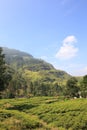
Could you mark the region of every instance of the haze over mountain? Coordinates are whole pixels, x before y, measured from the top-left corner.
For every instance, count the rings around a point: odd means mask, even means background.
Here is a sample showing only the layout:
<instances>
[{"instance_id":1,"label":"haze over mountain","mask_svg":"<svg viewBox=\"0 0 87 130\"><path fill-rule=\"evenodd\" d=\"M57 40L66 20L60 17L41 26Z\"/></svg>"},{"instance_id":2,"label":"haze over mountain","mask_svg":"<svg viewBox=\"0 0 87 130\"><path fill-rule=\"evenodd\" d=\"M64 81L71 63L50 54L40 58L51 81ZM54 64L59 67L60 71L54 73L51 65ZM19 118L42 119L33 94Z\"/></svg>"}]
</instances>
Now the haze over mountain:
<instances>
[{"instance_id":1,"label":"haze over mountain","mask_svg":"<svg viewBox=\"0 0 87 130\"><path fill-rule=\"evenodd\" d=\"M34 58L32 55L25 52L19 51L20 50L11 49L4 47L3 48L3 52L5 55L5 57L6 63L13 67L13 68L18 69L23 67L27 69L28 70L35 72L35 71L39 73L41 71L43 71L45 77L45 73L47 75L46 73L49 73L48 76L50 79L51 78L55 79L54 78L50 76L50 77L49 76L49 74L53 76L56 78L65 79L69 78L70 76L69 74L61 70L58 70L54 68L52 64L48 63L45 61L41 59Z\"/></svg>"}]
</instances>

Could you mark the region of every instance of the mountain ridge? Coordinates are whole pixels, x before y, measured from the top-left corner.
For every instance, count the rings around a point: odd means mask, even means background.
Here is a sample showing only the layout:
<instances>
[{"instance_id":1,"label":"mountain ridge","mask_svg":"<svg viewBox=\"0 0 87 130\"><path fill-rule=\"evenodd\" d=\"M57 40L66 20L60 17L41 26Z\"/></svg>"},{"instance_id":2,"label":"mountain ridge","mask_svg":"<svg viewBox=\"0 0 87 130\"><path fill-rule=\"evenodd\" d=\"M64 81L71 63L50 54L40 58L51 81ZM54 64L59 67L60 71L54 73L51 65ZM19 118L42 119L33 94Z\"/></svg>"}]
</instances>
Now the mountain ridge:
<instances>
[{"instance_id":1,"label":"mountain ridge","mask_svg":"<svg viewBox=\"0 0 87 130\"><path fill-rule=\"evenodd\" d=\"M43 69L48 69L48 70L53 68L54 69L53 65L52 65L49 63L48 63L45 61L41 59L34 58L31 54L17 50L13 49L11 49L4 47L3 50L4 55L5 53L5 57L6 63L12 65L13 62L13 65L15 61L16 65L14 65L18 67L19 66L20 67L24 65L28 65L32 64L33 65L29 68L31 69L35 67L34 65L39 65L40 67L40 63L42 66L42 63L44 67L41 69L45 70Z\"/></svg>"}]
</instances>

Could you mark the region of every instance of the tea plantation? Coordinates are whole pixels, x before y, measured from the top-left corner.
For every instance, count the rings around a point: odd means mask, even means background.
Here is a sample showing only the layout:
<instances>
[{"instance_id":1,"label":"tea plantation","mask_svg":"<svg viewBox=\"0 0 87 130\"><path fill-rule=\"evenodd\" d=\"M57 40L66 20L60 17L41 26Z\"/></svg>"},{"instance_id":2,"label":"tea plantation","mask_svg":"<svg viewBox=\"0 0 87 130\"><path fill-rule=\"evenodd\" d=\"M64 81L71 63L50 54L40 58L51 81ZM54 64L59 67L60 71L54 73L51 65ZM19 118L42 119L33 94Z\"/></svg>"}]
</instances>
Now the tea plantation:
<instances>
[{"instance_id":1,"label":"tea plantation","mask_svg":"<svg viewBox=\"0 0 87 130\"><path fill-rule=\"evenodd\" d=\"M57 97L35 97L33 98L28 98L30 99L25 98L15 99L0 99L0 130L87 130L87 99L65 99L63 98L61 99Z\"/></svg>"}]
</instances>

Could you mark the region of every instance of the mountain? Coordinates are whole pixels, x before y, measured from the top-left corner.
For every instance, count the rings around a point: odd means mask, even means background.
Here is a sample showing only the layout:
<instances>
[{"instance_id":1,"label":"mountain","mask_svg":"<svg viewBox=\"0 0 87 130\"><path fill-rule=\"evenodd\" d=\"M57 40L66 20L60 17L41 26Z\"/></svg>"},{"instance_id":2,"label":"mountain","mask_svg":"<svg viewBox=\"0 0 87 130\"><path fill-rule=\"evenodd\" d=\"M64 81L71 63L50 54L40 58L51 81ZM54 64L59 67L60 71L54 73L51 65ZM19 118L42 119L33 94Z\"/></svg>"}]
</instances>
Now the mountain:
<instances>
[{"instance_id":1,"label":"mountain","mask_svg":"<svg viewBox=\"0 0 87 130\"><path fill-rule=\"evenodd\" d=\"M60 70L56 70L53 66L52 64L48 63L45 61L41 59L37 59L32 56L32 55L25 52L19 51L20 50L11 49L4 47L3 48L3 52L5 55L5 59L6 63L10 65L14 68L14 67L18 69L18 68L22 67L26 69L34 72L37 71L44 71L43 74L46 70L49 74L50 75L54 75L54 77L67 78L68 78L71 76L65 72Z\"/></svg>"},{"instance_id":2,"label":"mountain","mask_svg":"<svg viewBox=\"0 0 87 130\"><path fill-rule=\"evenodd\" d=\"M14 57L17 56L28 56L29 58L33 58L33 56L25 52L22 52L18 50L14 49L10 49L6 47L3 47L3 53L7 54L5 55L9 57L10 56Z\"/></svg>"},{"instance_id":3,"label":"mountain","mask_svg":"<svg viewBox=\"0 0 87 130\"><path fill-rule=\"evenodd\" d=\"M64 71L59 70L55 69L53 65L41 59L34 58L32 55L18 50L6 48L3 48L3 52L5 55L5 60L7 64L7 72L6 72L8 77L12 77L11 80L8 85L7 89L5 93L5 96L10 97L23 96L31 94L36 96L41 95L41 96L44 95L44 96L49 95L49 96L58 95L64 91L61 90L63 90L67 80L72 76L70 75Z\"/></svg>"},{"instance_id":4,"label":"mountain","mask_svg":"<svg viewBox=\"0 0 87 130\"><path fill-rule=\"evenodd\" d=\"M33 57L33 56L29 54L18 50L12 49L10 49L5 47L3 48L3 52L5 55L5 59L7 64L11 64L9 65L16 67L14 68L19 68L24 66L24 64L27 68L28 66L28 69L33 71L46 70L50 70L55 68L50 64L40 59L37 59Z\"/></svg>"}]
</instances>

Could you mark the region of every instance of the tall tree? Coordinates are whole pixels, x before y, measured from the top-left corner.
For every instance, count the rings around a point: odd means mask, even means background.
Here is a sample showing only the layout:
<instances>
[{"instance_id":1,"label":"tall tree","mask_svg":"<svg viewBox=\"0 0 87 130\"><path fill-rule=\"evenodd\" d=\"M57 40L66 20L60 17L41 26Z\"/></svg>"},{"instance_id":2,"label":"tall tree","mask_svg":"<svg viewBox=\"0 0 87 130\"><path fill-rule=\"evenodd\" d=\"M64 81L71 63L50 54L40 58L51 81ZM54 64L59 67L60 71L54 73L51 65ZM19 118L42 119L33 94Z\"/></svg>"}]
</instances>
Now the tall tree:
<instances>
[{"instance_id":1,"label":"tall tree","mask_svg":"<svg viewBox=\"0 0 87 130\"><path fill-rule=\"evenodd\" d=\"M6 71L5 63L5 59L4 61L5 55L1 52L3 51L1 47L0 48L0 91L3 91L5 88L5 82L6 84L5 75L5 69Z\"/></svg>"},{"instance_id":2,"label":"tall tree","mask_svg":"<svg viewBox=\"0 0 87 130\"><path fill-rule=\"evenodd\" d=\"M82 97L86 98L87 96L87 76L86 74L83 78L83 79L80 86L81 92Z\"/></svg>"},{"instance_id":3,"label":"tall tree","mask_svg":"<svg viewBox=\"0 0 87 130\"><path fill-rule=\"evenodd\" d=\"M73 97L77 97L78 95L79 87L78 89L77 82L78 82L76 78L74 77L72 77L67 81L66 86L66 92L68 96Z\"/></svg>"}]
</instances>

